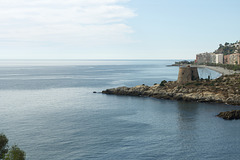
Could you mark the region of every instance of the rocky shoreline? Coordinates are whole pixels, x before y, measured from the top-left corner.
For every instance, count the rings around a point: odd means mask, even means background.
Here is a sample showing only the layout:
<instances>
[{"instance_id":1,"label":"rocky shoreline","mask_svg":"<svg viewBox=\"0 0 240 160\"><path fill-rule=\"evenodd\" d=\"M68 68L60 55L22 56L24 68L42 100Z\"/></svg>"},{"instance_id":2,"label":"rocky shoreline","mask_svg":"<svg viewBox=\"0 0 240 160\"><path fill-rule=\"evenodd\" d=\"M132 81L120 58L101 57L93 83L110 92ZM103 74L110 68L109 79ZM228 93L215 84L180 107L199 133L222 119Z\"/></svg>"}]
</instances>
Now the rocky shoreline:
<instances>
[{"instance_id":1,"label":"rocky shoreline","mask_svg":"<svg viewBox=\"0 0 240 160\"><path fill-rule=\"evenodd\" d=\"M121 87L109 89L102 91L103 94L125 95L128 96L137 96L152 97L160 99L182 100L186 101L209 102L223 103L227 104L236 105L240 105L240 74L235 74L231 75L224 75L216 79L212 80L203 80L203 79L186 83L184 84L180 84L176 81L168 81L170 82L163 81L159 84L154 84L153 86L141 85L129 88L130 87Z\"/></svg>"},{"instance_id":2,"label":"rocky shoreline","mask_svg":"<svg viewBox=\"0 0 240 160\"><path fill-rule=\"evenodd\" d=\"M226 120L233 120L236 119L234 120L240 119L240 110L234 110L232 111L220 112L217 116Z\"/></svg>"}]
</instances>

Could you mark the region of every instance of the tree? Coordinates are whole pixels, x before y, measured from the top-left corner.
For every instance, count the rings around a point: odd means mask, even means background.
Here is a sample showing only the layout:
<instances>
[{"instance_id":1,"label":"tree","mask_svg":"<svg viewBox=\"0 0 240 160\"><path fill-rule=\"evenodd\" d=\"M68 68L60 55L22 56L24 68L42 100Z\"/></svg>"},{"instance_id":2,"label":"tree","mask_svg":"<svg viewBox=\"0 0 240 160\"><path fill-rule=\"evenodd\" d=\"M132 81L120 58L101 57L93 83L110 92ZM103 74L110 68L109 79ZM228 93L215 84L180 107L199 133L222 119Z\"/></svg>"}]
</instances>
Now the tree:
<instances>
[{"instance_id":1,"label":"tree","mask_svg":"<svg viewBox=\"0 0 240 160\"><path fill-rule=\"evenodd\" d=\"M165 82L166 84L167 82L168 81L165 80L161 81L160 86L165 86Z\"/></svg>"},{"instance_id":2,"label":"tree","mask_svg":"<svg viewBox=\"0 0 240 160\"><path fill-rule=\"evenodd\" d=\"M7 137L3 134L0 134L0 159L3 159L5 155L8 151L7 146L8 141Z\"/></svg>"},{"instance_id":3,"label":"tree","mask_svg":"<svg viewBox=\"0 0 240 160\"><path fill-rule=\"evenodd\" d=\"M226 41L225 46L228 46L230 44L227 42Z\"/></svg>"},{"instance_id":4,"label":"tree","mask_svg":"<svg viewBox=\"0 0 240 160\"><path fill-rule=\"evenodd\" d=\"M12 146L8 153L6 155L4 160L25 160L25 152L20 149L17 145L13 145L15 146Z\"/></svg>"},{"instance_id":5,"label":"tree","mask_svg":"<svg viewBox=\"0 0 240 160\"><path fill-rule=\"evenodd\" d=\"M3 134L0 134L0 160L25 160L25 152L18 147L17 145L13 145L9 150L8 147L8 141L7 137Z\"/></svg>"}]
</instances>

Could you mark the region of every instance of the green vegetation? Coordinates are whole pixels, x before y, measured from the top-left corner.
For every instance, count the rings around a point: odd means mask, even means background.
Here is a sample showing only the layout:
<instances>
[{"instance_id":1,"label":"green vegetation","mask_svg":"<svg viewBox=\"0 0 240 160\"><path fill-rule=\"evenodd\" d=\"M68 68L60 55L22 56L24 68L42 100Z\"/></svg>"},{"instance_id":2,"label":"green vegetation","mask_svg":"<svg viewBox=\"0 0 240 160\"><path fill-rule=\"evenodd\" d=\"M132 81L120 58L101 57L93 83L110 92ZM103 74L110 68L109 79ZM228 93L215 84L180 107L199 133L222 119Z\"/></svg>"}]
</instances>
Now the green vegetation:
<instances>
[{"instance_id":1,"label":"green vegetation","mask_svg":"<svg viewBox=\"0 0 240 160\"><path fill-rule=\"evenodd\" d=\"M194 61L190 61L184 60L183 61L175 62L175 65L183 65L190 64L194 64Z\"/></svg>"},{"instance_id":2,"label":"green vegetation","mask_svg":"<svg viewBox=\"0 0 240 160\"><path fill-rule=\"evenodd\" d=\"M185 84L183 85L186 86L213 86L214 84L214 82L211 82L211 84L209 79L201 79L197 81L188 82Z\"/></svg>"},{"instance_id":3,"label":"green vegetation","mask_svg":"<svg viewBox=\"0 0 240 160\"><path fill-rule=\"evenodd\" d=\"M6 153L8 152L7 145L8 141L7 137L3 134L0 134L0 159L3 159L4 158Z\"/></svg>"},{"instance_id":4,"label":"green vegetation","mask_svg":"<svg viewBox=\"0 0 240 160\"><path fill-rule=\"evenodd\" d=\"M15 145L11 147L9 151L6 155L4 159L5 160L25 160L25 152L20 149L17 145Z\"/></svg>"},{"instance_id":5,"label":"green vegetation","mask_svg":"<svg viewBox=\"0 0 240 160\"><path fill-rule=\"evenodd\" d=\"M236 43L230 43L226 42L224 45L220 44L219 47L214 53L218 54L222 54L226 55L233 54L236 49L238 49L233 45Z\"/></svg>"},{"instance_id":6,"label":"green vegetation","mask_svg":"<svg viewBox=\"0 0 240 160\"><path fill-rule=\"evenodd\" d=\"M165 83L167 83L166 79L165 81L164 79L160 84L160 86L165 86Z\"/></svg>"},{"instance_id":7,"label":"green vegetation","mask_svg":"<svg viewBox=\"0 0 240 160\"><path fill-rule=\"evenodd\" d=\"M188 82L184 85L187 86L192 85L196 82Z\"/></svg>"},{"instance_id":8,"label":"green vegetation","mask_svg":"<svg viewBox=\"0 0 240 160\"><path fill-rule=\"evenodd\" d=\"M212 66L218 66L226 69L233 70L235 71L240 70L240 65L226 64L220 64L212 63L208 63L205 65Z\"/></svg>"},{"instance_id":9,"label":"green vegetation","mask_svg":"<svg viewBox=\"0 0 240 160\"><path fill-rule=\"evenodd\" d=\"M208 85L213 86L214 86L214 84L216 83L212 82Z\"/></svg>"},{"instance_id":10,"label":"green vegetation","mask_svg":"<svg viewBox=\"0 0 240 160\"><path fill-rule=\"evenodd\" d=\"M9 150L8 147L8 141L7 137L3 134L0 134L0 160L25 160L25 152L18 147L17 145L13 145Z\"/></svg>"}]
</instances>

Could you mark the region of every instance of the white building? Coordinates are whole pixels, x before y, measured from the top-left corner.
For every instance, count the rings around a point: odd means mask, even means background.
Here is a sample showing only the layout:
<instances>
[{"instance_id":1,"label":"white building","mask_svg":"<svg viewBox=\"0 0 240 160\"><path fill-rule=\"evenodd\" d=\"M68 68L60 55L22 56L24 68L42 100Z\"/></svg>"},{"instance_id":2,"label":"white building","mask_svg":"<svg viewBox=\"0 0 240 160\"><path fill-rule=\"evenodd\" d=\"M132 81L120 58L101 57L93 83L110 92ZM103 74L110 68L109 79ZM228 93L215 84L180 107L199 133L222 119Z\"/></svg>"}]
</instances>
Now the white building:
<instances>
[{"instance_id":1,"label":"white building","mask_svg":"<svg viewBox=\"0 0 240 160\"><path fill-rule=\"evenodd\" d=\"M216 55L216 59L215 63L218 64L223 64L223 58L224 58L223 54L214 54Z\"/></svg>"},{"instance_id":2,"label":"white building","mask_svg":"<svg viewBox=\"0 0 240 160\"><path fill-rule=\"evenodd\" d=\"M224 58L223 54L207 53L200 53L202 54L197 54L196 57L196 63L201 64L211 63L215 63L219 64L217 63L223 64L223 58Z\"/></svg>"}]
</instances>

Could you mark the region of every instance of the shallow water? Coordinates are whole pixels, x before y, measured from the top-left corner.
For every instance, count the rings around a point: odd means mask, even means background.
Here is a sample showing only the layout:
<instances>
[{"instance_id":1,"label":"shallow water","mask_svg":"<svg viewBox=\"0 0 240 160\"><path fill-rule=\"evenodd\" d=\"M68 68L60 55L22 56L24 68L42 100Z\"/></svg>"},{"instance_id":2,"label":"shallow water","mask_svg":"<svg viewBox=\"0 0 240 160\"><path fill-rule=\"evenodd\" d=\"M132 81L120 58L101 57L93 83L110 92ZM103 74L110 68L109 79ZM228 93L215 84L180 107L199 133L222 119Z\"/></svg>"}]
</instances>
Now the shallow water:
<instances>
[{"instance_id":1,"label":"shallow water","mask_svg":"<svg viewBox=\"0 0 240 160\"><path fill-rule=\"evenodd\" d=\"M13 62L3 62L0 68L0 108L1 112L0 131L6 134L10 140L10 145L16 143L27 153L27 160L41 160L50 159L59 160L66 159L70 160L89 159L192 159L236 159L240 156L239 149L240 135L239 121L226 121L214 116L219 112L236 109L240 107L221 104L193 103L180 101L162 100L151 98L133 97L95 94L91 92L119 86L132 86L143 84L151 85L155 83L159 83L163 80L177 80L178 67L165 67L175 61L73 61L63 61L57 61L45 62L41 61L35 62L21 61L17 63ZM212 78L219 77L218 73L206 70L199 70L200 76L204 78L211 74Z\"/></svg>"}]
</instances>

